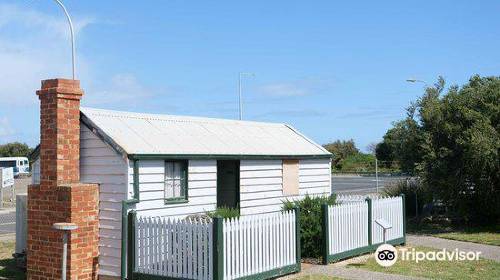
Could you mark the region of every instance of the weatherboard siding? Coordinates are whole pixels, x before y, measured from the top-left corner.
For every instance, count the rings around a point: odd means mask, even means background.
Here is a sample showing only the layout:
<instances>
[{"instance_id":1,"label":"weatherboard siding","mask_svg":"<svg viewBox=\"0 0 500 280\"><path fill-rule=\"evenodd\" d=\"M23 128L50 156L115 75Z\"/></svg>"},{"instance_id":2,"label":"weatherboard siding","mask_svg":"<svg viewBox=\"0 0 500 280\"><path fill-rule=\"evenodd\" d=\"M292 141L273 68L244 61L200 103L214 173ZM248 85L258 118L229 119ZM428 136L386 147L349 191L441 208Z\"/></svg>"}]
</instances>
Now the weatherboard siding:
<instances>
[{"instance_id":1,"label":"weatherboard siding","mask_svg":"<svg viewBox=\"0 0 500 280\"><path fill-rule=\"evenodd\" d=\"M117 155L114 150L100 139L83 124L81 130L80 170L81 181L85 183L95 183L99 184L99 261L99 275L120 276L121 229L121 203L126 197L127 184L128 176L127 161Z\"/></svg>"},{"instance_id":2,"label":"weatherboard siding","mask_svg":"<svg viewBox=\"0 0 500 280\"><path fill-rule=\"evenodd\" d=\"M299 160L299 193L301 197L305 197L306 194L313 195L322 195L329 196L331 193L331 159L308 159L306 160Z\"/></svg>"},{"instance_id":3,"label":"weatherboard siding","mask_svg":"<svg viewBox=\"0 0 500 280\"><path fill-rule=\"evenodd\" d=\"M31 183L34 184L40 184L40 159L38 159L33 163L31 171L32 172L31 177Z\"/></svg>"},{"instance_id":4,"label":"weatherboard siding","mask_svg":"<svg viewBox=\"0 0 500 280\"><path fill-rule=\"evenodd\" d=\"M299 160L299 195L283 195L283 166L281 160L242 160L240 167L240 209L242 215L246 215L277 212L281 210L284 201L304 198L306 194L313 196L328 196L331 192L331 172L329 159L320 159L316 160Z\"/></svg>"},{"instance_id":5,"label":"weatherboard siding","mask_svg":"<svg viewBox=\"0 0 500 280\"><path fill-rule=\"evenodd\" d=\"M199 214L215 210L217 199L216 195L217 173L217 165L215 160L188 160L188 203L165 204L164 197L164 160L139 160L139 192L140 202L133 206L139 216L149 216L184 217L188 215ZM133 163L129 162L129 192L133 193Z\"/></svg>"}]
</instances>

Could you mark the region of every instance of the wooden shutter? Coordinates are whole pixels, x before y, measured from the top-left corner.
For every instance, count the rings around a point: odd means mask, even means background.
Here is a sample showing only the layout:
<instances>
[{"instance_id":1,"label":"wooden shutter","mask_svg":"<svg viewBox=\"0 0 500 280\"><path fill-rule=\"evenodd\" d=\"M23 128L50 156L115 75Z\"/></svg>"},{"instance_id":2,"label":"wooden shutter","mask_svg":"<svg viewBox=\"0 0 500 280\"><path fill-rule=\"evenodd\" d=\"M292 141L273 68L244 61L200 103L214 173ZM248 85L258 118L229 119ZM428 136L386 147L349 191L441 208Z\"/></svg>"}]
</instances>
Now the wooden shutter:
<instances>
[{"instance_id":1,"label":"wooden shutter","mask_svg":"<svg viewBox=\"0 0 500 280\"><path fill-rule=\"evenodd\" d=\"M283 167L283 195L298 195L299 193L299 160L284 160L282 161Z\"/></svg>"}]
</instances>

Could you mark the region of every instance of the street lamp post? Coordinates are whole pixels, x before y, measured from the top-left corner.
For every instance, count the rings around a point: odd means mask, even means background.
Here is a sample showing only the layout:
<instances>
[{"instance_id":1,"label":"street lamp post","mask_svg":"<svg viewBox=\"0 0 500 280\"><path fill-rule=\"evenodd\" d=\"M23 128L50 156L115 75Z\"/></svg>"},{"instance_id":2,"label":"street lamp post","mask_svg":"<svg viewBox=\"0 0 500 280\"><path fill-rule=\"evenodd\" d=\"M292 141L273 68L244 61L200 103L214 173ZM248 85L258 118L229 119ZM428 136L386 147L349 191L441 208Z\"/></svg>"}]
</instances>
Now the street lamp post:
<instances>
[{"instance_id":1,"label":"street lamp post","mask_svg":"<svg viewBox=\"0 0 500 280\"><path fill-rule=\"evenodd\" d=\"M409 78L405 81L410 82L419 82L423 83L428 87L430 87L430 84L424 80L420 79L413 78Z\"/></svg>"},{"instance_id":2,"label":"street lamp post","mask_svg":"<svg viewBox=\"0 0 500 280\"><path fill-rule=\"evenodd\" d=\"M71 18L67 10L63 4L60 0L53 0L61 7L65 14L69 24L71 37L72 49L72 76L73 80L74 80L76 76L75 63L76 65L75 51L75 47L74 30Z\"/></svg>"},{"instance_id":3,"label":"street lamp post","mask_svg":"<svg viewBox=\"0 0 500 280\"><path fill-rule=\"evenodd\" d=\"M376 157L375 161L376 177L376 187L377 197L379 194L379 186L378 171L378 160Z\"/></svg>"},{"instance_id":4,"label":"street lamp post","mask_svg":"<svg viewBox=\"0 0 500 280\"><path fill-rule=\"evenodd\" d=\"M242 112L243 108L242 107L242 76L244 75L251 76L255 76L255 74L253 73L241 73L240 71L239 76L239 116L240 122L242 119Z\"/></svg>"}]
</instances>

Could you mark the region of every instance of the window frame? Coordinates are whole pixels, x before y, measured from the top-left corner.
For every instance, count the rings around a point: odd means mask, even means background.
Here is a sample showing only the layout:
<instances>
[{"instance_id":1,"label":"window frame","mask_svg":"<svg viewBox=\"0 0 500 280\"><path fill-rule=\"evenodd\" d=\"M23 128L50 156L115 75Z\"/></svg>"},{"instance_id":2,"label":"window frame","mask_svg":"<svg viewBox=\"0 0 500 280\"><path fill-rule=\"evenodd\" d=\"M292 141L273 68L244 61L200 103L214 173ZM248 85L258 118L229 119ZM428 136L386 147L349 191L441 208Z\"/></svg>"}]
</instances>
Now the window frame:
<instances>
[{"instance_id":1,"label":"window frame","mask_svg":"<svg viewBox=\"0 0 500 280\"><path fill-rule=\"evenodd\" d=\"M165 160L164 163L164 188L163 193L164 203L167 204L172 204L185 203L189 202L188 187L188 161L186 160ZM168 198L165 197L165 193L167 189L167 180L166 176L167 172L167 163L180 163L181 165L181 188L184 188L184 196Z\"/></svg>"}]
</instances>

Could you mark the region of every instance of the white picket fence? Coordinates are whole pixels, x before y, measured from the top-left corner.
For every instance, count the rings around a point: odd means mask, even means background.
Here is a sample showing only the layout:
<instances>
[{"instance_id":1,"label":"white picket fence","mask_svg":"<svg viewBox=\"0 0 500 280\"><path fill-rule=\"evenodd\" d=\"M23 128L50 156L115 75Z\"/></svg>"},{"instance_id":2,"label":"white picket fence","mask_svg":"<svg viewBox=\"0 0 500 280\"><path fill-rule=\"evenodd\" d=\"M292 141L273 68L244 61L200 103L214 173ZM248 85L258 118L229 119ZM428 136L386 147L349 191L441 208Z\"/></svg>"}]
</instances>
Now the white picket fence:
<instances>
[{"instance_id":1,"label":"white picket fence","mask_svg":"<svg viewBox=\"0 0 500 280\"><path fill-rule=\"evenodd\" d=\"M297 251L296 212L292 210L284 212L269 214L245 216L239 218L210 220L188 219L183 220L161 217L141 217L137 218L135 214L129 215L130 233L130 240L129 248L128 259L131 264L129 279L142 279L149 275L173 278L200 280L208 280L219 279L228 280L257 275L257 279L263 279L278 276L300 270L297 264Z\"/></svg>"},{"instance_id":2,"label":"white picket fence","mask_svg":"<svg viewBox=\"0 0 500 280\"><path fill-rule=\"evenodd\" d=\"M368 236L368 203L363 201L363 202L345 204L330 206L328 208L328 216L330 220L328 224L329 246L328 250L330 255L337 254L348 251L368 246L369 245Z\"/></svg>"},{"instance_id":3,"label":"white picket fence","mask_svg":"<svg viewBox=\"0 0 500 280\"><path fill-rule=\"evenodd\" d=\"M135 272L153 275L165 276L178 278L202 280L212 280L212 243L213 233L212 229L213 223L205 221L187 219L183 220L160 217L139 217L136 222L135 233L136 237L135 258Z\"/></svg>"},{"instance_id":4,"label":"white picket fence","mask_svg":"<svg viewBox=\"0 0 500 280\"><path fill-rule=\"evenodd\" d=\"M365 197L357 196L345 196L337 198L344 203L332 206L323 205L323 240L327 242L327 246L326 251L323 251L323 262L325 263L368 252L374 249L376 245L384 242L383 235L383 230L376 222L377 219L383 219L393 226L386 233L386 241L400 243L404 243L404 205L402 196L385 198L375 197L371 197L371 208ZM371 237L369 234L371 230Z\"/></svg>"},{"instance_id":5,"label":"white picket fence","mask_svg":"<svg viewBox=\"0 0 500 280\"><path fill-rule=\"evenodd\" d=\"M371 196L373 195L368 196L358 195L337 195L335 202L340 204L351 203L355 203L362 202L366 200L366 198L376 198L376 196Z\"/></svg>"},{"instance_id":6,"label":"white picket fence","mask_svg":"<svg viewBox=\"0 0 500 280\"><path fill-rule=\"evenodd\" d=\"M403 204L402 197L398 197L378 198L372 199L372 243L374 244L383 243L383 230L375 221L378 219L385 219L388 223L392 225L392 229L388 230L386 233L386 240L392 240L404 237L403 218Z\"/></svg>"},{"instance_id":7,"label":"white picket fence","mask_svg":"<svg viewBox=\"0 0 500 280\"><path fill-rule=\"evenodd\" d=\"M246 216L235 219L225 219L223 223L224 262L224 280L229 280L261 273L295 264L296 262L296 227L295 214L293 210L284 212L269 214Z\"/></svg>"}]
</instances>

